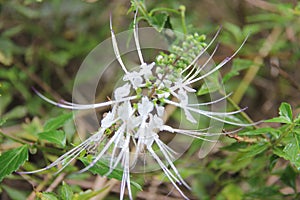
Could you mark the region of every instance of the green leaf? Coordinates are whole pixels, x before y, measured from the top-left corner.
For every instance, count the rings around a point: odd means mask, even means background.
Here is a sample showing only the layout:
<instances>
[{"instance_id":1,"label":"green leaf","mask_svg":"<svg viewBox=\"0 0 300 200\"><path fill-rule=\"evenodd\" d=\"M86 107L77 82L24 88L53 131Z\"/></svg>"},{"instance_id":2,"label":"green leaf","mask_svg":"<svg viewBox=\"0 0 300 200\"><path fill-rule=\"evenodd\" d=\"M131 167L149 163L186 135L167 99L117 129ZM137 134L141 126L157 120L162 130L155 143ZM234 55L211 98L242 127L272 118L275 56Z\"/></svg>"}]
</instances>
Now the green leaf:
<instances>
[{"instance_id":1,"label":"green leaf","mask_svg":"<svg viewBox=\"0 0 300 200\"><path fill-rule=\"evenodd\" d=\"M242 148L246 148L248 145L248 143L244 142L235 142L231 143L231 144L227 146L221 147L221 150L232 151L230 152L235 152L240 149Z\"/></svg>"},{"instance_id":2,"label":"green leaf","mask_svg":"<svg viewBox=\"0 0 300 200\"><path fill-rule=\"evenodd\" d=\"M39 192L35 195L37 195L38 199L43 200L59 200L55 193L51 192L42 192L44 193Z\"/></svg>"},{"instance_id":3,"label":"green leaf","mask_svg":"<svg viewBox=\"0 0 300 200\"><path fill-rule=\"evenodd\" d=\"M5 30L1 33L2 37L4 37L9 38L14 36L20 33L23 29L24 28L23 25L18 25L11 28L7 28L9 29Z\"/></svg>"},{"instance_id":4,"label":"green leaf","mask_svg":"<svg viewBox=\"0 0 300 200\"><path fill-rule=\"evenodd\" d=\"M268 120L265 120L265 122L270 122L279 123L290 124L291 123L290 120L285 117L281 116L280 117L276 117Z\"/></svg>"},{"instance_id":5,"label":"green leaf","mask_svg":"<svg viewBox=\"0 0 300 200\"><path fill-rule=\"evenodd\" d=\"M242 32L240 28L240 27L232 23L227 22L227 23L224 24L224 28L227 29L231 34L232 32L232 34L237 41L240 41L243 35L242 36Z\"/></svg>"},{"instance_id":6,"label":"green leaf","mask_svg":"<svg viewBox=\"0 0 300 200\"><path fill-rule=\"evenodd\" d=\"M51 130L53 131L48 131L42 132L38 134L39 139L46 140L49 142L54 143L60 146L61 147L65 147L66 141L66 136L64 131L60 130Z\"/></svg>"},{"instance_id":7,"label":"green leaf","mask_svg":"<svg viewBox=\"0 0 300 200\"><path fill-rule=\"evenodd\" d=\"M0 186L3 188L9 197L13 200L22 200L26 199L28 195L27 192L23 191L18 188L12 188L5 185Z\"/></svg>"},{"instance_id":8,"label":"green leaf","mask_svg":"<svg viewBox=\"0 0 300 200\"><path fill-rule=\"evenodd\" d=\"M48 59L54 63L59 66L64 66L68 63L72 56L70 53L71 52L65 51L58 51L52 52L54 51L49 51L47 55L47 59Z\"/></svg>"},{"instance_id":9,"label":"green leaf","mask_svg":"<svg viewBox=\"0 0 300 200\"><path fill-rule=\"evenodd\" d=\"M221 193L226 199L235 200L242 200L243 198L243 190L238 186L234 184L229 184L224 187L224 188L221 192Z\"/></svg>"},{"instance_id":10,"label":"green leaf","mask_svg":"<svg viewBox=\"0 0 300 200\"><path fill-rule=\"evenodd\" d=\"M248 68L253 64L253 61L248 60L244 59L238 59L238 58L233 60L233 63L231 71L226 74L223 78L223 83L227 82L229 80L233 77L239 75L239 72Z\"/></svg>"},{"instance_id":11,"label":"green leaf","mask_svg":"<svg viewBox=\"0 0 300 200\"><path fill-rule=\"evenodd\" d=\"M279 117L276 117L272 119L267 120L264 122L271 122L282 123L289 124L293 123L293 118L292 109L290 105L291 104L289 104L285 102L281 103L281 104L279 108Z\"/></svg>"},{"instance_id":12,"label":"green leaf","mask_svg":"<svg viewBox=\"0 0 300 200\"><path fill-rule=\"evenodd\" d=\"M104 161L98 161L95 165L90 168L89 171L93 173L93 174L97 174L101 176L105 175L110 169L109 167L109 163ZM114 178L118 180L122 180L123 172L123 171L118 170L114 170L106 177L110 178ZM90 163L89 159L85 157L79 158L79 160L86 166L88 166ZM133 181L130 181L133 186L140 190L142 190L141 186L137 183Z\"/></svg>"},{"instance_id":13,"label":"green leaf","mask_svg":"<svg viewBox=\"0 0 300 200\"><path fill-rule=\"evenodd\" d=\"M100 161L99 160L96 164L89 169L93 174L97 174L102 176L106 174L109 170L109 166L108 162ZM113 170L113 172L107 176L109 177L107 178L114 178L118 180L122 180L122 174L123 172L119 170ZM90 162L89 158L85 157L79 158L79 160L86 166L87 166L91 163Z\"/></svg>"},{"instance_id":14,"label":"green leaf","mask_svg":"<svg viewBox=\"0 0 300 200\"><path fill-rule=\"evenodd\" d=\"M261 128L253 130L242 132L238 133L238 135L243 136L253 136L266 134L272 132L277 131L276 129L269 127L263 127L265 128Z\"/></svg>"},{"instance_id":15,"label":"green leaf","mask_svg":"<svg viewBox=\"0 0 300 200\"><path fill-rule=\"evenodd\" d=\"M64 182L63 182L61 187L59 188L59 192L58 192L60 199L65 200L73 199L73 192L70 186L68 185Z\"/></svg>"},{"instance_id":16,"label":"green leaf","mask_svg":"<svg viewBox=\"0 0 300 200\"><path fill-rule=\"evenodd\" d=\"M277 155L273 154L272 154L269 159L269 170L272 171L275 166L277 162L279 157Z\"/></svg>"},{"instance_id":17,"label":"green leaf","mask_svg":"<svg viewBox=\"0 0 300 200\"><path fill-rule=\"evenodd\" d=\"M4 125L6 123L6 119L2 118L0 118L0 127Z\"/></svg>"},{"instance_id":18,"label":"green leaf","mask_svg":"<svg viewBox=\"0 0 300 200\"><path fill-rule=\"evenodd\" d=\"M291 105L285 102L281 103L281 104L279 108L279 115L284 117L290 121L291 123L293 120L293 118Z\"/></svg>"},{"instance_id":19,"label":"green leaf","mask_svg":"<svg viewBox=\"0 0 300 200\"><path fill-rule=\"evenodd\" d=\"M216 73L216 72L210 75L210 76L205 78L204 81L204 83L197 92L197 95L202 95L215 92L216 91L222 88L221 87L219 80L219 73Z\"/></svg>"},{"instance_id":20,"label":"green leaf","mask_svg":"<svg viewBox=\"0 0 300 200\"><path fill-rule=\"evenodd\" d=\"M290 161L299 171L300 169L300 156L299 138L297 137L293 137L295 138L291 138L290 142L282 149L277 147L273 149L273 153L285 159Z\"/></svg>"},{"instance_id":21,"label":"green leaf","mask_svg":"<svg viewBox=\"0 0 300 200\"><path fill-rule=\"evenodd\" d=\"M39 10L27 7L20 4L15 4L14 7L15 10L19 13L23 15L27 18L31 19L35 19L39 17L40 16L40 12Z\"/></svg>"},{"instance_id":22,"label":"green leaf","mask_svg":"<svg viewBox=\"0 0 300 200\"><path fill-rule=\"evenodd\" d=\"M295 120L295 123L299 125L300 125L300 113Z\"/></svg>"},{"instance_id":23,"label":"green leaf","mask_svg":"<svg viewBox=\"0 0 300 200\"><path fill-rule=\"evenodd\" d=\"M289 165L285 168L285 169L283 173L282 173L280 178L282 182L291 187L294 189L296 189L296 180L297 174L293 168Z\"/></svg>"},{"instance_id":24,"label":"green leaf","mask_svg":"<svg viewBox=\"0 0 300 200\"><path fill-rule=\"evenodd\" d=\"M3 153L0 157L0 167L1 165L0 172L0 183L4 177L10 174L15 171L27 160L28 160L28 147L27 145L23 145L23 146L7 151Z\"/></svg>"},{"instance_id":25,"label":"green leaf","mask_svg":"<svg viewBox=\"0 0 300 200\"><path fill-rule=\"evenodd\" d=\"M245 196L250 197L250 199L275 199L271 197L277 196L281 196L281 194L276 186L267 186L263 187L257 187L259 188L246 194Z\"/></svg>"},{"instance_id":26,"label":"green leaf","mask_svg":"<svg viewBox=\"0 0 300 200\"><path fill-rule=\"evenodd\" d=\"M106 189L108 188L106 187L103 188L95 191L89 190L75 194L72 200L89 200L93 197L94 197L102 192Z\"/></svg>"},{"instance_id":27,"label":"green leaf","mask_svg":"<svg viewBox=\"0 0 300 200\"><path fill-rule=\"evenodd\" d=\"M168 14L166 13L159 13L157 14L149 17L149 23L156 29L157 29L158 32L161 32L163 28L164 28L166 23L168 19Z\"/></svg>"},{"instance_id":28,"label":"green leaf","mask_svg":"<svg viewBox=\"0 0 300 200\"><path fill-rule=\"evenodd\" d=\"M73 113L71 112L69 113L60 115L59 117L53 118L47 121L44 126L44 131L47 131L54 130L61 127L69 120L73 117Z\"/></svg>"},{"instance_id":29,"label":"green leaf","mask_svg":"<svg viewBox=\"0 0 300 200\"><path fill-rule=\"evenodd\" d=\"M4 118L9 119L16 119L21 118L25 116L27 112L27 110L26 106L15 106L15 107L4 115L3 116Z\"/></svg>"},{"instance_id":30,"label":"green leaf","mask_svg":"<svg viewBox=\"0 0 300 200\"><path fill-rule=\"evenodd\" d=\"M296 166L299 171L300 169L300 158L299 153L300 155L299 146L296 142L297 141L293 141L292 143L287 144L283 150L284 153L285 151L286 157L289 161L290 160L291 163Z\"/></svg>"},{"instance_id":31,"label":"green leaf","mask_svg":"<svg viewBox=\"0 0 300 200\"><path fill-rule=\"evenodd\" d=\"M242 152L242 157L238 160L242 160L250 157L254 157L254 156L259 154L266 150L268 147L268 143L257 143L259 144L255 144L250 146L245 149L241 149L238 151Z\"/></svg>"}]
</instances>

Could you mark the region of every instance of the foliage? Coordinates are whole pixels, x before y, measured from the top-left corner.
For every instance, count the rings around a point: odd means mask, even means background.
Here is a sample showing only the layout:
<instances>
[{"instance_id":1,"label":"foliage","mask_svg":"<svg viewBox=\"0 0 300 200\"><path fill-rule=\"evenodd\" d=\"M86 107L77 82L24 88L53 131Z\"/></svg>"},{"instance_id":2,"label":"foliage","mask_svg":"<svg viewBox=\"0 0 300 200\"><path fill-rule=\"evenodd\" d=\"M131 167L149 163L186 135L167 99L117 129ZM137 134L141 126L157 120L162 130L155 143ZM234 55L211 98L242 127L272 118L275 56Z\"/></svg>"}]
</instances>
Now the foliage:
<instances>
[{"instance_id":1,"label":"foliage","mask_svg":"<svg viewBox=\"0 0 300 200\"><path fill-rule=\"evenodd\" d=\"M234 92L228 99L229 109L239 108L238 104L247 105L249 109L239 115L236 120L252 123L253 121L264 120L259 124L245 128L237 133L223 136L217 149L199 162L197 151L201 145L201 141L195 141L183 157L176 161L179 170L192 186L192 192L188 195L200 199L298 199L299 195L300 145L299 83L294 80L299 79L300 41L300 3L286 3L274 0L261 4L257 1L230 2L229 6L223 6L230 1L208 3L197 1L187 3L176 1L132 1L131 5L117 2L97 1L93 3L81 1L38 1L32 0L20 1L14 0L1 3L0 26L3 30L0 34L0 156L0 186L2 195L11 199L25 199L32 191L38 199L89 199L100 194L107 195L113 199L115 195L106 193L110 188L104 186L96 190L89 189L84 185L73 184L86 180L93 184L95 180L90 177L91 174L105 175L108 167L100 162L88 172L80 174L73 174L83 168L80 162L73 163L62 172L64 178L60 179L61 174L53 175L57 169L51 169L38 175L18 175L15 171L28 171L40 169L79 143L80 139L72 121L73 113L62 113L61 109L49 106L31 91L31 86L37 86L58 100L71 98L73 78L85 55L109 34L108 22L110 10L119 22L119 30L126 29L132 17L132 11L138 9L141 25L145 22L159 31L168 28L190 34L197 32L201 34L213 33L219 24L223 24L223 30L219 39L222 45L220 56L235 51L249 33L249 38L235 60L222 71L223 77L221 82L225 84L226 90ZM219 81L216 76L212 85L199 87L198 94L205 98L208 91L220 92ZM136 193L150 184L134 176L131 183ZM145 175L146 180L162 180L164 185L169 183L158 172ZM112 92L104 89L97 99L105 100ZM122 179L122 172L115 171L107 178ZM55 180L61 180L52 192L45 192ZM86 165L89 159L81 155L80 160ZM179 122L175 112L171 119L175 123ZM33 182L37 190L29 190ZM103 88L110 88L108 82L103 84ZM232 127L226 126L224 132ZM231 16L237 12L240 16ZM128 8L128 16L124 17ZM221 12L222 18L217 14ZM219 60L218 54L215 59Z\"/></svg>"},{"instance_id":2,"label":"foliage","mask_svg":"<svg viewBox=\"0 0 300 200\"><path fill-rule=\"evenodd\" d=\"M6 176L17 170L27 159L28 161L28 149L27 145L23 145L23 146L4 152L0 157L1 170L0 171L0 182Z\"/></svg>"}]
</instances>

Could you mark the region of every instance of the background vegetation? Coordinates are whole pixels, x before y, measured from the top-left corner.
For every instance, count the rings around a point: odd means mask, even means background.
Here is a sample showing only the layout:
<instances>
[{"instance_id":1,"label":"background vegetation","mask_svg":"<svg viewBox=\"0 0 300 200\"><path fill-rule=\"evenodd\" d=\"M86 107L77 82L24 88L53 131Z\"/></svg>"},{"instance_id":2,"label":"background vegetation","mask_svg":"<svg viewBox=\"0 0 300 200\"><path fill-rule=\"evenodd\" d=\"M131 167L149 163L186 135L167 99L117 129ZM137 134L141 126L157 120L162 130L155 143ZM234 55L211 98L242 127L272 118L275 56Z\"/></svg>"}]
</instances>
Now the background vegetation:
<instances>
[{"instance_id":1,"label":"background vegetation","mask_svg":"<svg viewBox=\"0 0 300 200\"><path fill-rule=\"evenodd\" d=\"M147 10L159 9L151 14L140 14L148 20L141 20L140 26L168 27L178 31L205 34L210 38L218 26L222 25L223 29L218 40L222 45L214 59L216 63L234 52L249 33L251 34L246 44L236 58L221 71L227 91L234 92L228 102L232 106L248 107L247 111L240 118L247 121L266 120L257 126L241 131L238 135L224 136L210 155L200 160L196 153L200 143L195 142L185 156L176 162L180 172L192 186L192 191L185 191L191 199L299 199L300 183L299 175L300 165L300 47L300 3L295 0L280 1L276 0L265 1L259 0L214 0L180 1L167 0L163 1L145 1ZM35 0L0 1L0 104L0 182L1 199L90 199L94 196L98 199L118 199L120 176L116 174L109 178L99 176L101 170L92 173L72 174L83 166L75 162L59 175L53 175L55 170L33 175L20 175L13 172L19 169L26 170L38 169L48 164L79 141L70 113L46 103L31 90L32 85L55 99L71 99L74 77L85 56L99 43L110 36L109 27L109 16L112 12L115 32L120 32L129 28L133 17L133 12L126 14L132 4L127 0L116 1L100 0L73 1L67 0L39 1ZM134 179L143 189L135 188L135 194L138 199L180 199L180 195L174 191L166 197L173 187L159 172L134 177ZM112 93L110 85L103 85L104 91L97 97L97 101L103 101ZM181 27L183 8L181 4L185 6L186 31ZM50 133L56 137L50 138L46 136ZM169 8L174 10L161 9L157 8Z\"/></svg>"}]
</instances>

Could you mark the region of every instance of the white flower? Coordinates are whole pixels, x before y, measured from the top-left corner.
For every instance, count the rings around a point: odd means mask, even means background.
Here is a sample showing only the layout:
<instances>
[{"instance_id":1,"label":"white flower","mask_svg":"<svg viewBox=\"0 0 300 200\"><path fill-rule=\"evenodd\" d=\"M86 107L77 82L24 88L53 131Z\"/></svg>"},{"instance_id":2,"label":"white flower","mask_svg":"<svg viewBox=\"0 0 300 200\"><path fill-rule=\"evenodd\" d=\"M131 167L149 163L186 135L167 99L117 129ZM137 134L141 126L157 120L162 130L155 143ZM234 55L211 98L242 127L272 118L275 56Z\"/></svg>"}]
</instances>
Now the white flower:
<instances>
[{"instance_id":1,"label":"white flower","mask_svg":"<svg viewBox=\"0 0 300 200\"><path fill-rule=\"evenodd\" d=\"M133 132L135 132L135 128L141 125L142 121L142 117L140 116L136 116L133 115L128 119L127 123L127 127L128 131Z\"/></svg>"},{"instance_id":2,"label":"white flower","mask_svg":"<svg viewBox=\"0 0 300 200\"><path fill-rule=\"evenodd\" d=\"M159 130L164 124L163 119L155 114L152 118L152 115L151 118L149 122L149 123L152 128L153 129L157 129Z\"/></svg>"},{"instance_id":3,"label":"white flower","mask_svg":"<svg viewBox=\"0 0 300 200\"><path fill-rule=\"evenodd\" d=\"M152 75L152 69L155 65L155 62L152 62L152 63L148 65L145 63L141 64L140 75L145 76L143 77L147 80L149 80L149 79Z\"/></svg>"},{"instance_id":4,"label":"white flower","mask_svg":"<svg viewBox=\"0 0 300 200\"><path fill-rule=\"evenodd\" d=\"M85 150L99 148L91 163L79 172L87 171L106 155L110 155L109 168L110 166L109 174L120 164L123 168L123 173L121 186L120 199L124 198L126 186L128 190L129 198L132 199L130 180L130 170L141 153L146 150L150 153L173 185L180 193L184 199L188 199L181 190L178 185L183 185L190 189L188 185L180 175L173 162L173 155L177 154L159 138L159 132L166 131L172 134L180 134L195 138L209 141L206 136L220 135L223 133L208 133L203 130L189 130L175 128L164 123L166 105L172 105L183 110L187 120L193 123L198 123L193 115L197 114L202 115L215 120L237 126L247 126L250 124L244 124L224 119L225 116L229 117L244 110L240 110L231 112L217 112L207 111L199 109L199 105L210 105L226 99L229 95L213 101L200 104L190 104L189 99L189 93L195 93L196 91L191 85L214 73L227 63L237 52L223 61L214 68L209 70L205 73L201 74L206 65L212 58L217 48L209 58L201 67L196 64L202 55L210 46L218 35L219 31L213 39L206 47L201 49L199 53L186 68L173 71L173 66L168 65L164 66L156 66L154 62L149 64L145 63L141 51L138 36L136 20L137 11L134 20L134 38L140 62L140 66L138 70L129 72L123 62L120 55L116 38L112 29L112 24L110 23L113 47L115 55L124 73L123 80L127 83L115 89L114 94L115 100L100 103L83 105L67 102L57 103L47 98L40 93L36 91L37 95L48 102L63 108L74 109L91 109L108 106L112 106L112 110L106 113L101 122L101 128L89 138L77 146L60 157L50 165L42 169L26 173L36 173L56 166L63 165L57 173L64 169L67 165ZM137 94L130 96L131 88L149 91L148 94ZM158 147L162 155L158 156L153 148L154 145ZM161 63L165 59L160 55L155 59ZM135 153L134 157L131 162L130 153ZM131 147L131 140L135 146L134 152ZM175 59L176 55L172 54L171 59Z\"/></svg>"},{"instance_id":5,"label":"white flower","mask_svg":"<svg viewBox=\"0 0 300 200\"><path fill-rule=\"evenodd\" d=\"M116 105L115 107L114 105L112 111L107 113L105 117L101 120L101 127L106 128L107 128L111 127L114 122L115 124Z\"/></svg>"},{"instance_id":6,"label":"white flower","mask_svg":"<svg viewBox=\"0 0 300 200\"><path fill-rule=\"evenodd\" d=\"M124 122L127 122L130 118L133 112L133 109L129 101L125 101L124 103L120 105L117 112L118 112L118 115L120 119Z\"/></svg>"},{"instance_id":7,"label":"white flower","mask_svg":"<svg viewBox=\"0 0 300 200\"><path fill-rule=\"evenodd\" d=\"M143 83L143 79L139 73L135 71L131 72L129 72L124 76L123 80L126 81L130 81L132 86L133 86L134 89L139 88L142 83Z\"/></svg>"},{"instance_id":8,"label":"white flower","mask_svg":"<svg viewBox=\"0 0 300 200\"><path fill-rule=\"evenodd\" d=\"M163 117L165 109L163 106L158 106L160 105L155 104L155 109L156 107L157 114L159 117Z\"/></svg>"},{"instance_id":9,"label":"white flower","mask_svg":"<svg viewBox=\"0 0 300 200\"><path fill-rule=\"evenodd\" d=\"M187 120L188 120L193 123L197 123L197 122L190 112L187 108L184 108L189 104L188 100L188 96L186 91L184 91L181 87L178 92L178 99L180 100L180 104L183 108L184 111L187 118Z\"/></svg>"},{"instance_id":10,"label":"white flower","mask_svg":"<svg viewBox=\"0 0 300 200\"><path fill-rule=\"evenodd\" d=\"M140 116L145 117L147 117L149 113L153 110L154 106L153 102L149 101L148 97L144 96L142 99L142 102L140 103L138 103L138 111L140 115Z\"/></svg>"},{"instance_id":11,"label":"white flower","mask_svg":"<svg viewBox=\"0 0 300 200\"><path fill-rule=\"evenodd\" d=\"M126 83L126 84L116 89L115 88L114 95L116 100L118 101L124 98L125 97L127 97L130 93L130 84Z\"/></svg>"}]
</instances>

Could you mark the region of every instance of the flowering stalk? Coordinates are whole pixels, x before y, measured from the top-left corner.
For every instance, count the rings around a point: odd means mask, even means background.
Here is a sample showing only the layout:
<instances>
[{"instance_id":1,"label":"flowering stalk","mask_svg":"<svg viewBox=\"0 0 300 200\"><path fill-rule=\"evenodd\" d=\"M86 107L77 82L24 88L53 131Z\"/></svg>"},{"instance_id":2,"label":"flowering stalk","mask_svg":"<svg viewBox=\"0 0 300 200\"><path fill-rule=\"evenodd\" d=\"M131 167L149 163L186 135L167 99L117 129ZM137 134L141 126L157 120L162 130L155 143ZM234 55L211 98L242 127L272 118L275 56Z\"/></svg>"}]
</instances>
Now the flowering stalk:
<instances>
[{"instance_id":1,"label":"flowering stalk","mask_svg":"<svg viewBox=\"0 0 300 200\"><path fill-rule=\"evenodd\" d=\"M224 133L207 133L208 129L198 130L181 129L170 126L165 123L163 119L166 112L166 106L169 105L175 106L183 110L187 120L192 123L198 123L193 115L198 114L225 123L237 126L247 126L250 124L243 124L228 120L226 117L242 112L244 109L231 112L217 112L202 110L198 107L215 104L226 99L229 95L225 96L213 101L199 104L190 104L189 95L197 92L190 84L198 82L211 75L220 69L234 57L243 45L231 56L225 59L215 67L204 72L217 49L218 45L210 56L203 65L198 65L198 61L204 53L213 43L221 30L219 30L209 44L204 43L205 37L197 34L187 35L185 40L181 46L172 45L170 54L162 53L156 57L156 61L151 63L146 63L143 57L139 41L137 23L137 11L134 18L134 26L133 33L140 64L139 68L134 71L129 71L123 62L119 51L116 37L112 28L111 18L110 25L112 42L115 55L124 73L123 79L125 83L114 90L114 100L95 104L79 104L63 101L60 103L52 101L37 91L36 94L46 101L57 106L64 108L77 110L86 109L93 109L101 107L111 106L113 108L103 117L99 130L86 140L60 157L50 165L42 169L25 173L34 173L46 170L55 166L62 165L57 174L61 171L73 160L85 151L92 152L96 151L92 160L89 165L79 171L79 173L87 171L96 164L99 160L104 159L109 155L109 170L107 175L120 166L123 168L123 173L120 194L120 199L124 198L126 186L128 190L129 198L132 199L130 183L130 172L137 162L139 156L145 152L149 153L161 168L169 180L185 199L189 199L180 189L181 185L189 189L188 184L184 181L179 172L173 163L173 158L176 153L160 139L159 133L164 131L174 134L179 134L199 139L210 141L209 136L220 135ZM158 147L161 154L158 155L154 147Z\"/></svg>"}]
</instances>

